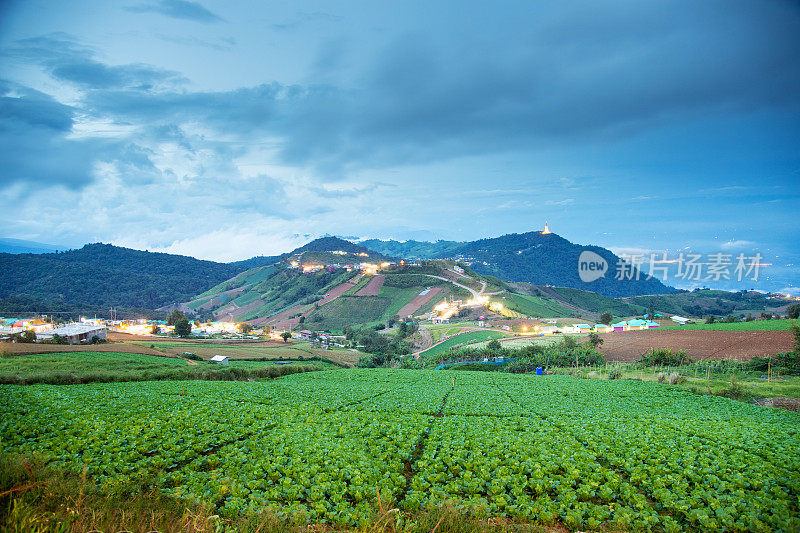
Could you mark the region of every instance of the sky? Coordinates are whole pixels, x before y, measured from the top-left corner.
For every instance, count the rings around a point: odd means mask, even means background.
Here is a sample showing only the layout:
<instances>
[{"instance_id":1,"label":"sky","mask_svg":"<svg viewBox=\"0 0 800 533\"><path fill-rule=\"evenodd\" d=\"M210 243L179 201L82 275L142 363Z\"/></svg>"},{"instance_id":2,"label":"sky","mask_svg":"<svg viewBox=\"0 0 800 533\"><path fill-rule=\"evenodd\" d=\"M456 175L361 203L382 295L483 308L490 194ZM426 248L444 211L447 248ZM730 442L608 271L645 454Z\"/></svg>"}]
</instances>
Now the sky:
<instances>
[{"instance_id":1,"label":"sky","mask_svg":"<svg viewBox=\"0 0 800 533\"><path fill-rule=\"evenodd\" d=\"M576 243L600 245L621 253L694 251L762 254L769 265L756 288L796 290L800 283L800 4L794 1L442 2L301 2L145 0L4 1L0 13L0 236L77 247L87 242L102 242L224 261L284 252L323 234L370 238L470 240L541 229L547 219L551 230Z\"/></svg>"}]
</instances>

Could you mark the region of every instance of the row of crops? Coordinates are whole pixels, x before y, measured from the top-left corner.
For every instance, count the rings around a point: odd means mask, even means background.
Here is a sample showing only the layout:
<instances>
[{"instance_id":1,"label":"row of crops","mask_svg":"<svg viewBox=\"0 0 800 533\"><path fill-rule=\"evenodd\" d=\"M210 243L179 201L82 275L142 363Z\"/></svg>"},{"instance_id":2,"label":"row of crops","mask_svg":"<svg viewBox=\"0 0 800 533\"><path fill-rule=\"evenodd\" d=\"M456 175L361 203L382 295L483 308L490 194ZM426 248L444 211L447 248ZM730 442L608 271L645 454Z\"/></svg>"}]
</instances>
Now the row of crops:
<instances>
[{"instance_id":1,"label":"row of crops","mask_svg":"<svg viewBox=\"0 0 800 533\"><path fill-rule=\"evenodd\" d=\"M295 375L269 382L156 382L53 386L0 386L0 436L3 453L39 453L56 467L86 472L101 484L112 485L147 476L169 494L217 506L227 516L272 505L290 521L356 525L373 519L379 497L411 513L446 500L457 500L477 514L564 525L572 529L612 528L677 531L800 531L800 416L792 412L768 410L716 397L700 396L672 387L635 381L580 380L566 376L524 376L490 373L381 370L338 370Z\"/></svg>"}]
</instances>

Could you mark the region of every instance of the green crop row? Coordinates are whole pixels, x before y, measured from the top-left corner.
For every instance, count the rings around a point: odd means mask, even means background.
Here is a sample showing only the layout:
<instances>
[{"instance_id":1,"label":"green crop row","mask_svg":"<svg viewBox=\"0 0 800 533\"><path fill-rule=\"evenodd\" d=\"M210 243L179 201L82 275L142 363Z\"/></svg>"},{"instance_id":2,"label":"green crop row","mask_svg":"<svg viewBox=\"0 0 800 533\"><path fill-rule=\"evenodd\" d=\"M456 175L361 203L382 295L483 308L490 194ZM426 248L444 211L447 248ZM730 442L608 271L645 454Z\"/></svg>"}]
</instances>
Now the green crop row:
<instances>
[{"instance_id":1,"label":"green crop row","mask_svg":"<svg viewBox=\"0 0 800 533\"><path fill-rule=\"evenodd\" d=\"M587 380L564 376L539 376L470 372L378 370L333 370L291 376L268 382L157 382L98 384L71 386L0 386L0 444L2 453L38 454L55 467L86 473L101 486L147 477L168 494L214 506L227 517L270 506L289 521L352 527L369 523L382 501L411 514L449 500L479 516L505 516L518 521L564 525L570 529L681 531L800 531L800 417L795 413L766 409L717 397L698 395L666 385L628 380Z\"/></svg>"}]
</instances>

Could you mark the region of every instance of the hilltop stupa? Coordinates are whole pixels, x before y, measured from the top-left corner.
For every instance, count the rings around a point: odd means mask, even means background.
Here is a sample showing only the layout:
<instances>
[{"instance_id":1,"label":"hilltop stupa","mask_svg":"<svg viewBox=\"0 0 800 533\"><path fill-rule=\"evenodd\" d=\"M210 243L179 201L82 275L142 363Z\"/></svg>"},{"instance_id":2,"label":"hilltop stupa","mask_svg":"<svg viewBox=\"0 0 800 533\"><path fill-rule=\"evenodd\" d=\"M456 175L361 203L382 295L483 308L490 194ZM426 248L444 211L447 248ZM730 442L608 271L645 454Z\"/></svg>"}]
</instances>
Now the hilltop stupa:
<instances>
[{"instance_id":1,"label":"hilltop stupa","mask_svg":"<svg viewBox=\"0 0 800 533\"><path fill-rule=\"evenodd\" d=\"M540 233L543 234L549 234L553 233L549 230L548 222L546 221L544 226L544 230Z\"/></svg>"}]
</instances>

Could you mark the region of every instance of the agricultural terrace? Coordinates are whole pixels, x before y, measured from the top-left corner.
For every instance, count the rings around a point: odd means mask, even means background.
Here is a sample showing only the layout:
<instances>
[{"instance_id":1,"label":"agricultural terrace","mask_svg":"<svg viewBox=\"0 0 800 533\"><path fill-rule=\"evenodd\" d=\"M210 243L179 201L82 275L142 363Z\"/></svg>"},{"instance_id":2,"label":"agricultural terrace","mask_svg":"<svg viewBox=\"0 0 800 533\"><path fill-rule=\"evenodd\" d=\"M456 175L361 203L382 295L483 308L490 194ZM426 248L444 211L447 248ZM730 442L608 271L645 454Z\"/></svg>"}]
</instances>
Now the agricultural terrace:
<instances>
[{"instance_id":1,"label":"agricultural terrace","mask_svg":"<svg viewBox=\"0 0 800 533\"><path fill-rule=\"evenodd\" d=\"M463 345L471 344L509 336L509 334L500 331L485 330L481 331L474 331L466 333L462 333L449 338L420 353L421 357L428 357L449 351L451 349Z\"/></svg>"},{"instance_id":2,"label":"agricultural terrace","mask_svg":"<svg viewBox=\"0 0 800 533\"><path fill-rule=\"evenodd\" d=\"M167 494L214 506L224 519L272 506L281 517L297 523L322 523L352 527L374 521L379 504L399 507L398 522L410 519L419 511L451 499L478 516L505 516L515 521L563 525L572 530L592 529L678 531L800 531L800 415L787 411L766 409L718 397L695 394L665 385L629 380L589 380L563 376L538 376L467 372L376 370L336 370L293 375L268 382L155 382L51 386L0 386L0 440L3 454L39 454L53 467L85 474L106 488L145 477Z\"/></svg>"},{"instance_id":3,"label":"agricultural terrace","mask_svg":"<svg viewBox=\"0 0 800 533\"><path fill-rule=\"evenodd\" d=\"M269 378L300 371L323 370L334 366L329 362L316 359L277 365L275 361L251 361L233 360L225 366L210 362L186 360L182 358L129 353L79 351L75 352L27 354L0 357L0 383L11 384L25 384L38 383L65 384L99 382L204 379L246 379Z\"/></svg>"},{"instance_id":4,"label":"agricultural terrace","mask_svg":"<svg viewBox=\"0 0 800 533\"><path fill-rule=\"evenodd\" d=\"M281 341L273 341L254 343L217 343L176 341L136 341L132 343L159 351L166 355L182 357L185 352L193 353L204 359L209 359L215 355L224 355L233 360L239 359L262 360L288 360L316 358L327 360L333 363L350 366L354 365L363 354L353 350L336 348L325 350L318 345L306 342L285 343Z\"/></svg>"}]
</instances>

